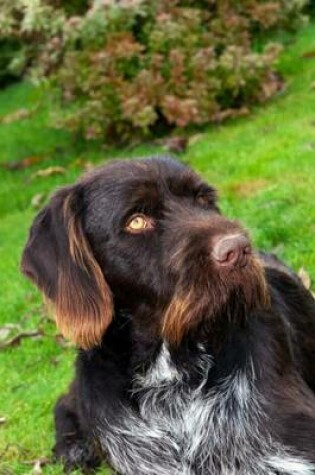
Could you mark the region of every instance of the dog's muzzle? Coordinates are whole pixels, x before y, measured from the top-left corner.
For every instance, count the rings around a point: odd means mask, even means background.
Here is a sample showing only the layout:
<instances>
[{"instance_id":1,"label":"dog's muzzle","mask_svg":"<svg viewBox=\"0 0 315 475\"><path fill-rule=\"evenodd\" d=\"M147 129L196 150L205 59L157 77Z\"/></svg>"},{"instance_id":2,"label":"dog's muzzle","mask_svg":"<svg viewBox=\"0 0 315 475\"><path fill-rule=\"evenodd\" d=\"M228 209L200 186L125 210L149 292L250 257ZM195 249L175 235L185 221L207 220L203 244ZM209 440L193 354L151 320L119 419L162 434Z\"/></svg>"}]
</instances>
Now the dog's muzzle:
<instances>
[{"instance_id":1,"label":"dog's muzzle","mask_svg":"<svg viewBox=\"0 0 315 475\"><path fill-rule=\"evenodd\" d=\"M253 250L247 233L237 222L231 221L218 214L207 214L201 213L194 215L182 212L177 213L176 218L169 226L169 252L167 262L174 282L173 293L165 310L162 328L163 336L170 342L178 345L184 335L192 331L198 331L198 327L211 329L218 319L226 319L232 315L235 320L249 314L254 310L267 306L269 301L268 292L265 280L263 268Z\"/></svg>"}]
</instances>

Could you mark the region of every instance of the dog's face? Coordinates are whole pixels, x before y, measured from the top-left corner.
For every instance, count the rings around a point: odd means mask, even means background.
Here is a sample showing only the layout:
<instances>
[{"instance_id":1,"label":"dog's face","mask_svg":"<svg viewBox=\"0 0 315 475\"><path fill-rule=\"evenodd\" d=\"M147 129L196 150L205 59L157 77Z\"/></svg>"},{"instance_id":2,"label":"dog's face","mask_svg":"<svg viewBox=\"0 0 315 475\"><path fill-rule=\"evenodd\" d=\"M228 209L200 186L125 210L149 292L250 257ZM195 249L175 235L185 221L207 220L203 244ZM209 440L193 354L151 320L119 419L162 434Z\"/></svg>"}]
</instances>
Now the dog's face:
<instances>
[{"instance_id":1,"label":"dog's face","mask_svg":"<svg viewBox=\"0 0 315 475\"><path fill-rule=\"evenodd\" d=\"M262 268L254 256L246 232L237 224L221 216L216 203L216 193L191 170L170 158L161 157L147 160L113 162L95 171L71 187L66 187L55 194L50 203L35 219L22 260L22 271L34 281L54 305L57 324L63 333L84 348L89 348L99 343L113 316L114 309L122 309L135 317L140 325L164 337L171 343L178 345L185 334L196 331L202 324L209 325L221 315L228 315L231 308L240 312L265 304L267 300Z\"/></svg>"}]
</instances>

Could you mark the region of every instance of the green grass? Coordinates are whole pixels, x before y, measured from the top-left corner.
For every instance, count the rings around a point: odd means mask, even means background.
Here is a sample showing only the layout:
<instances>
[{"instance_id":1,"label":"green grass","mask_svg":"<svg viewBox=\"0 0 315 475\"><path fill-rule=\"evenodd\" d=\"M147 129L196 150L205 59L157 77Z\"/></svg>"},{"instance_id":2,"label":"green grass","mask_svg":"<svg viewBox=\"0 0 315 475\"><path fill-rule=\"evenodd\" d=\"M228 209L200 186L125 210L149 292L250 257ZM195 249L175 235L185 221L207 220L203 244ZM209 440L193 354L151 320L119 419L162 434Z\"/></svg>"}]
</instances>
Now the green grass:
<instances>
[{"instance_id":1,"label":"green grass","mask_svg":"<svg viewBox=\"0 0 315 475\"><path fill-rule=\"evenodd\" d=\"M155 154L159 149L146 145L130 152L104 150L97 144L86 145L64 132L51 129L48 122L49 105L45 96L26 83L22 83L0 92L0 119L21 108L35 109L31 117L8 124L0 124L0 164L38 156L41 162L22 170L9 170L0 166L0 280L1 284L0 327L8 323L19 323L24 330L41 327L46 335L39 339L26 339L18 346L2 350L0 354L0 417L5 417L6 422L0 425L0 474L32 474L32 460L49 455L53 440L52 408L56 399L66 388L73 374L74 349L60 347L56 341L54 324L48 321L38 292L19 275L19 257L35 212L31 204L32 197L40 193L47 197L56 187L72 181L82 172L82 165L85 161L98 162L111 157ZM216 185L220 192L223 211L230 216L240 219L251 232L256 245L267 250L273 250L296 270L304 266L314 281L315 272L315 59L302 59L302 53L315 50L315 27L311 25L300 32L281 58L281 68L287 79L287 90L267 105L256 110L251 116L217 127L210 127L195 144L190 146L181 158L195 168L210 182ZM57 165L65 167L67 173L45 178L33 177L36 170ZM48 475L62 474L61 467L48 465L42 472Z\"/></svg>"}]
</instances>

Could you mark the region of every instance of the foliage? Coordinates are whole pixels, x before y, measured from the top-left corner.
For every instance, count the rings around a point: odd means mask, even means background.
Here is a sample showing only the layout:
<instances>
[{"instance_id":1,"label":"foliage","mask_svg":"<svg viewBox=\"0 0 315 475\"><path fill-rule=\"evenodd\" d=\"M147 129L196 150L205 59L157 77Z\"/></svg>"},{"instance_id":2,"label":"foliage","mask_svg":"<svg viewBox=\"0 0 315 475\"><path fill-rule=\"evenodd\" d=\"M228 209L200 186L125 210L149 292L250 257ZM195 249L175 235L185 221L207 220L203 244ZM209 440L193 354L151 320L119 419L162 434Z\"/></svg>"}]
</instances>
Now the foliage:
<instances>
[{"instance_id":1,"label":"foliage","mask_svg":"<svg viewBox=\"0 0 315 475\"><path fill-rule=\"evenodd\" d=\"M16 57L20 54L22 46L20 42L11 38L6 39L0 39L0 87L5 86L16 79L21 75L22 71L21 69L14 69L12 66Z\"/></svg>"},{"instance_id":2,"label":"foliage","mask_svg":"<svg viewBox=\"0 0 315 475\"><path fill-rule=\"evenodd\" d=\"M0 21L2 35L18 34L28 46L28 57L35 58L34 77L40 81L48 79L58 93L59 109L54 117L57 125L81 132L88 138L101 138L122 140L175 126L183 128L191 124L201 125L213 121L219 121L227 117L246 114L251 104L266 100L280 89L281 83L274 71L280 45L269 43L254 52L252 38L261 38L273 29L297 26L306 0L162 0L155 2L148 0L96 0L88 7L85 1L55 2L44 0L19 0L12 7L9 0L4 0L7 5L6 18L10 18L10 23Z\"/></svg>"}]
</instances>

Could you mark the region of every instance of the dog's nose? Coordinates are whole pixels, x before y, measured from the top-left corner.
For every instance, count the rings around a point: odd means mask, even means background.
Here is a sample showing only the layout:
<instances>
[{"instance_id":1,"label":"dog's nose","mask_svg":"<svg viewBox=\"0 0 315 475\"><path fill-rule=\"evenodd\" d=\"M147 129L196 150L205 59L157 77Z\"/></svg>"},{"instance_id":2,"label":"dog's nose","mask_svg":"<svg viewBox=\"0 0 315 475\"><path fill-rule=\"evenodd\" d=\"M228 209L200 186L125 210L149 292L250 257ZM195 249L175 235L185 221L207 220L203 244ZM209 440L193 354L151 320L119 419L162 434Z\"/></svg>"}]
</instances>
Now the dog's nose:
<instances>
[{"instance_id":1,"label":"dog's nose","mask_svg":"<svg viewBox=\"0 0 315 475\"><path fill-rule=\"evenodd\" d=\"M251 247L249 239L245 235L241 234L236 234L232 235L229 235L219 238L213 246L212 255L215 260L219 265L226 266L239 266L241 267L246 265L248 258L248 256L251 252Z\"/></svg>"}]
</instances>

